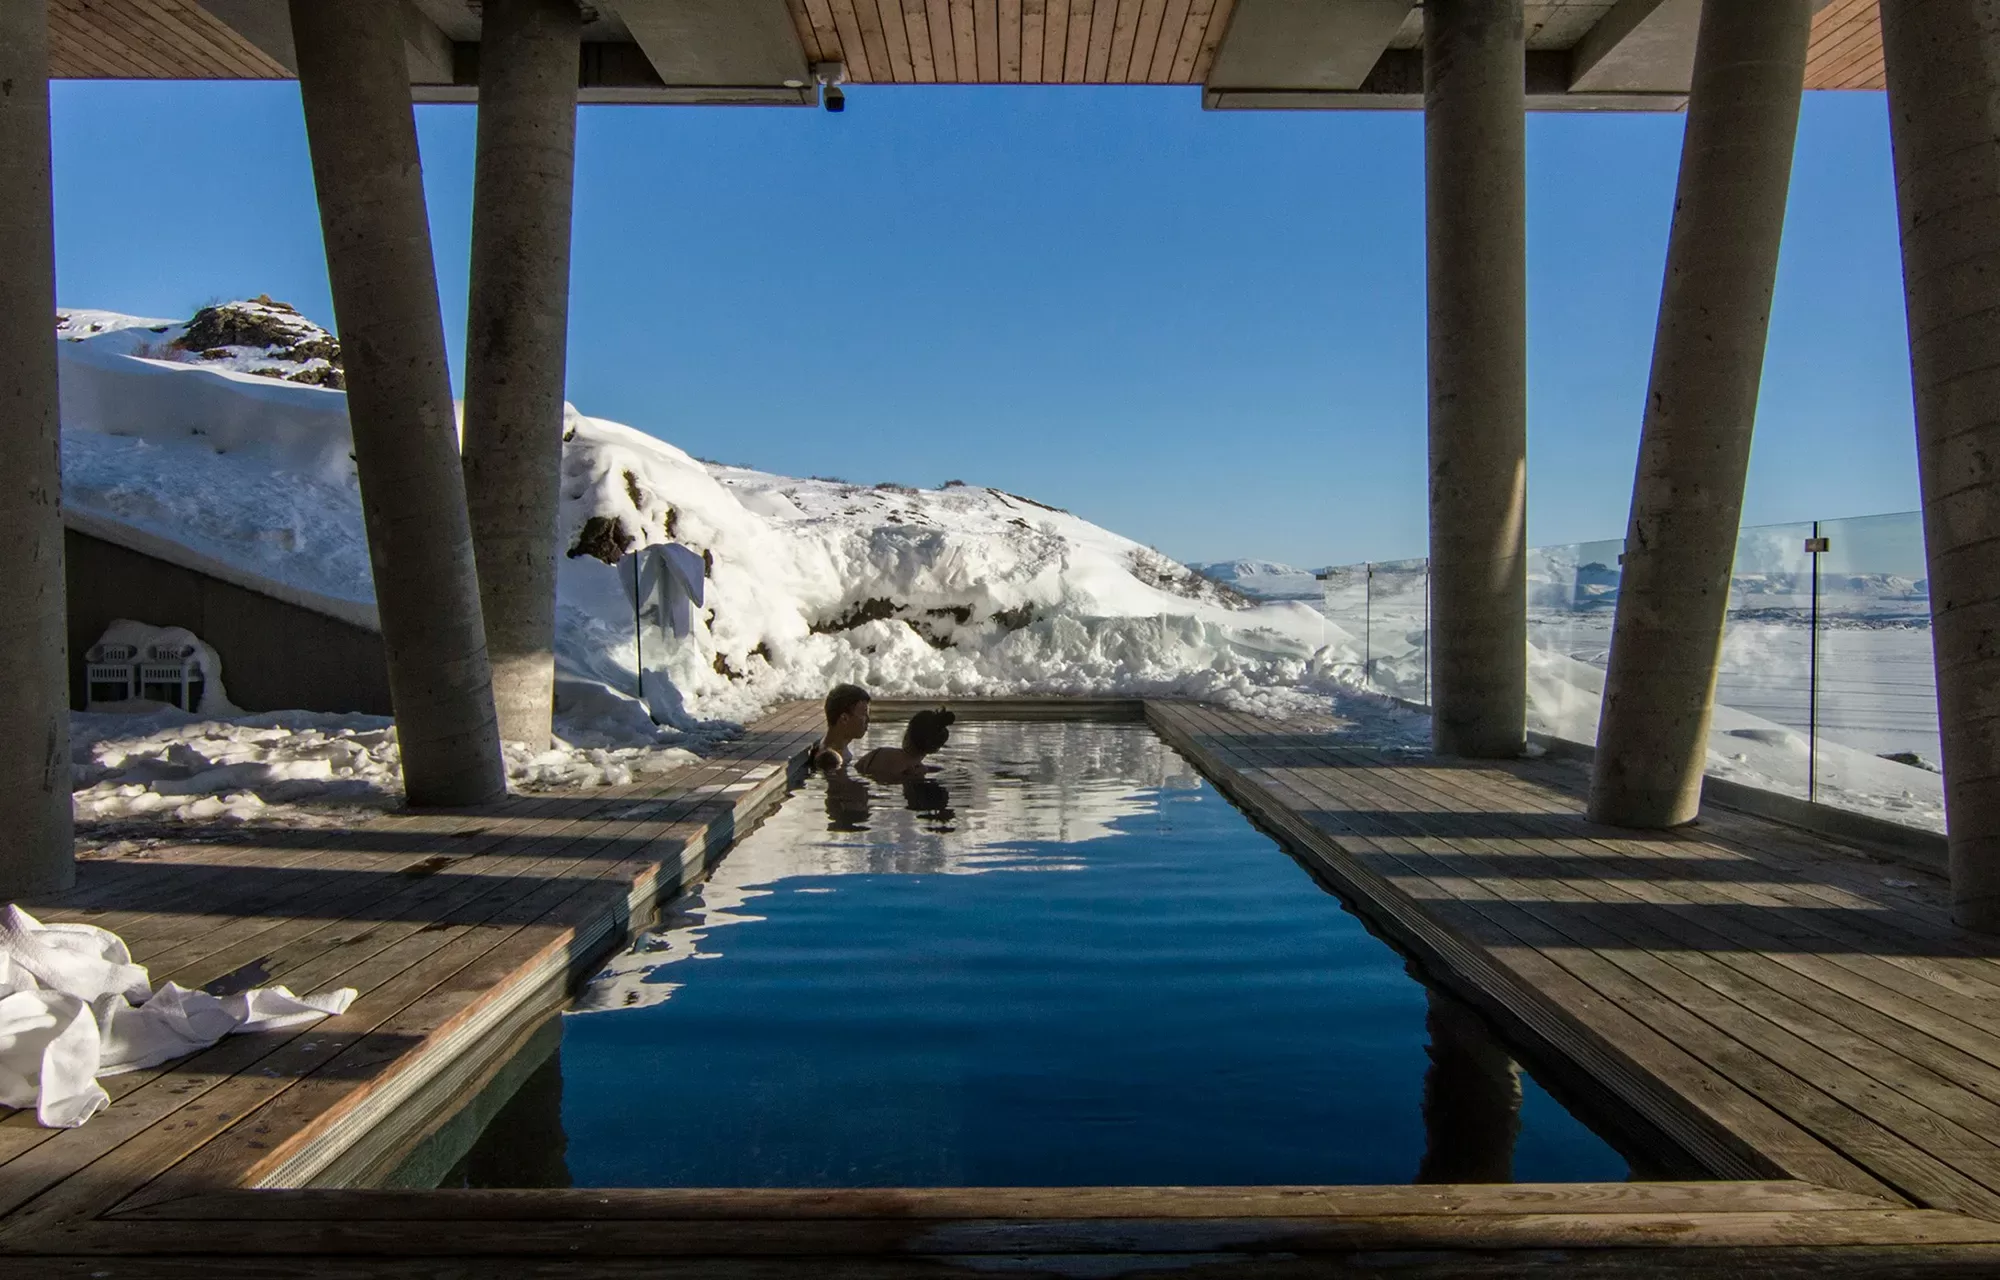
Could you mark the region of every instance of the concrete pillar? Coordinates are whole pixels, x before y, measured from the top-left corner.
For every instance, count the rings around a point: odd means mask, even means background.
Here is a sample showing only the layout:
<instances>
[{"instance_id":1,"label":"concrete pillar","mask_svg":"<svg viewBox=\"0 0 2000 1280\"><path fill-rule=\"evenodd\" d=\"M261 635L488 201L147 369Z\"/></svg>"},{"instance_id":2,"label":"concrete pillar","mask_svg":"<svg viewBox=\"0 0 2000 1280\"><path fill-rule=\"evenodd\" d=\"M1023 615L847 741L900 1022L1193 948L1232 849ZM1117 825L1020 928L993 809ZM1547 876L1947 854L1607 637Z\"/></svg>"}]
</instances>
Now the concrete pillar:
<instances>
[{"instance_id":1,"label":"concrete pillar","mask_svg":"<svg viewBox=\"0 0 2000 1280\"><path fill-rule=\"evenodd\" d=\"M66 888L74 881L68 718L68 688L55 325L55 295L46 6L40 3L0 4L0 546L6 547L7 567L0 577L0 785L6 832L0 840L0 901Z\"/></svg>"},{"instance_id":2,"label":"concrete pillar","mask_svg":"<svg viewBox=\"0 0 2000 1280\"><path fill-rule=\"evenodd\" d=\"M1525 744L1526 662L1525 501L1526 417L1525 151L1523 0L1432 0L1424 6L1429 365L1430 537L1433 742L1442 754L1478 758L1516 757Z\"/></svg>"},{"instance_id":3,"label":"concrete pillar","mask_svg":"<svg viewBox=\"0 0 2000 1280\"><path fill-rule=\"evenodd\" d=\"M550 741L553 694L557 519L560 489L576 107L581 14L575 0L487 0L483 12L468 327L463 465L501 736L542 748Z\"/></svg>"},{"instance_id":4,"label":"concrete pillar","mask_svg":"<svg viewBox=\"0 0 2000 1280\"><path fill-rule=\"evenodd\" d=\"M1426 1145L1415 1182L1429 1184L1512 1182L1512 1167L1522 1096L1518 1069L1509 1054L1474 1011L1455 998L1433 989L1428 992L1429 1067L1424 1080L1423 1105Z\"/></svg>"},{"instance_id":5,"label":"concrete pillar","mask_svg":"<svg viewBox=\"0 0 2000 1280\"><path fill-rule=\"evenodd\" d=\"M459 806L487 802L505 791L423 189L397 0L290 0L301 93L346 373L348 403L406 789L413 806Z\"/></svg>"},{"instance_id":6,"label":"concrete pillar","mask_svg":"<svg viewBox=\"0 0 2000 1280\"><path fill-rule=\"evenodd\" d=\"M1987 932L2000 932L2000 648L1993 640L2000 632L2000 116L2000 8L1974 0L1883 0L1881 12L1900 217L1915 400L1918 460L1924 510L1954 906L1960 924Z\"/></svg>"},{"instance_id":7,"label":"concrete pillar","mask_svg":"<svg viewBox=\"0 0 2000 1280\"><path fill-rule=\"evenodd\" d=\"M1590 814L1599 821L1645 829L1680 825L1696 817L1797 127L1812 0L1761 0L1703 6L1670 241L1592 779Z\"/></svg>"}]
</instances>

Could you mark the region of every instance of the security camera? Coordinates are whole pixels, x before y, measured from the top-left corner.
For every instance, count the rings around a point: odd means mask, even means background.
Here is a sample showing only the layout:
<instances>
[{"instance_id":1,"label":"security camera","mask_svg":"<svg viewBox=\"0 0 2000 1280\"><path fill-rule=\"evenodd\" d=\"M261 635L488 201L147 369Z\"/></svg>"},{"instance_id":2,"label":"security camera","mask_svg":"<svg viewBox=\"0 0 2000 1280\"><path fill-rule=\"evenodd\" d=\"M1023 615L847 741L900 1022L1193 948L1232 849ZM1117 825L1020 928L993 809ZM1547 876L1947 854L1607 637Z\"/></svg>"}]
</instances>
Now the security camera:
<instances>
[{"instance_id":1,"label":"security camera","mask_svg":"<svg viewBox=\"0 0 2000 1280\"><path fill-rule=\"evenodd\" d=\"M816 82L824 87L822 102L827 112L836 113L844 110L845 101L843 91L838 87L846 81L847 74L844 62L836 60L813 63L812 71Z\"/></svg>"}]
</instances>

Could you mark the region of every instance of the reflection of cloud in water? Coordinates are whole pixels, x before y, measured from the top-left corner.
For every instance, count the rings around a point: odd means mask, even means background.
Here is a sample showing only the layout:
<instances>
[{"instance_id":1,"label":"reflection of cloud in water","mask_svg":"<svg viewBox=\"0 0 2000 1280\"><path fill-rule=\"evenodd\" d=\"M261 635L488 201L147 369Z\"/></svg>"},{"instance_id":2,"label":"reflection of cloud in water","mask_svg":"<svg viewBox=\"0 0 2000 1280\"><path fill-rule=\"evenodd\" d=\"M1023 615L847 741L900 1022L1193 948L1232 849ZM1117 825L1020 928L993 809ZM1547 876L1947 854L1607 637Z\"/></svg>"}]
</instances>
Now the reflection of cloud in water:
<instances>
[{"instance_id":1,"label":"reflection of cloud in water","mask_svg":"<svg viewBox=\"0 0 2000 1280\"><path fill-rule=\"evenodd\" d=\"M682 985L666 979L667 966L717 954L699 949L714 929L762 918L739 910L783 881L849 875L962 875L998 872L1062 872L1082 869L1076 846L1117 834L1118 821L1157 811L1159 792L1200 786L1200 776L1145 725L975 722L955 725L951 741L934 760L942 770L923 782L884 786L853 777L814 777L721 859L706 881L672 905L659 925L643 932L577 994L572 1012L594 1012L659 1004ZM901 725L882 725L872 737L892 741ZM832 887L812 886L798 892L828 893Z\"/></svg>"}]
</instances>

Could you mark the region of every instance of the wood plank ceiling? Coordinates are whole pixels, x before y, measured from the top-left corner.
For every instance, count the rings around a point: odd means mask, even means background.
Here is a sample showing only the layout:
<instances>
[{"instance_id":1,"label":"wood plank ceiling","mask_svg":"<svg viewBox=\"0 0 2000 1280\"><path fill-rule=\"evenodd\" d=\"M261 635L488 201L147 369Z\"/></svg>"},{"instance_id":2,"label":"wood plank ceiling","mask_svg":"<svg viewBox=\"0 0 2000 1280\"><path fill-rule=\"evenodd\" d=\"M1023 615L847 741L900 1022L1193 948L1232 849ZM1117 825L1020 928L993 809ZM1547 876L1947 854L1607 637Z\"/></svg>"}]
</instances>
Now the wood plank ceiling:
<instances>
[{"instance_id":1,"label":"wood plank ceiling","mask_svg":"<svg viewBox=\"0 0 2000 1280\"><path fill-rule=\"evenodd\" d=\"M854 83L1200 84L1206 79L1236 0L786 0L809 60L843 60ZM284 79L285 70L191 0L49 0L52 72L62 78ZM1881 89L1884 82L1877 0L1835 0L1816 16L1806 81L1808 89ZM1579 8L1530 1L1529 10Z\"/></svg>"}]
</instances>

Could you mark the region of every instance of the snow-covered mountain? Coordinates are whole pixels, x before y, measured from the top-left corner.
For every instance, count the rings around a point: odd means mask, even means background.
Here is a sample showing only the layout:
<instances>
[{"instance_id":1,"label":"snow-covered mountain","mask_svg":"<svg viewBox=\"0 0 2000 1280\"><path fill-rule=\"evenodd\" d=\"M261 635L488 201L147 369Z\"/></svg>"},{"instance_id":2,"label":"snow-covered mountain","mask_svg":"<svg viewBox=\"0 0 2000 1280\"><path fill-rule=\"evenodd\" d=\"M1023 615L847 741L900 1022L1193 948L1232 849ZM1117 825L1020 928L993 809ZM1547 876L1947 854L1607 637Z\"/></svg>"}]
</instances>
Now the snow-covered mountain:
<instances>
[{"instance_id":1,"label":"snow-covered mountain","mask_svg":"<svg viewBox=\"0 0 2000 1280\"><path fill-rule=\"evenodd\" d=\"M1273 561L1248 559L1192 565L1201 575L1231 588L1249 597L1264 600L1319 600L1323 592L1312 571Z\"/></svg>"},{"instance_id":2,"label":"snow-covered mountain","mask_svg":"<svg viewBox=\"0 0 2000 1280\"><path fill-rule=\"evenodd\" d=\"M1354 662L1355 640L1303 603L1254 601L1136 542L1022 495L965 484L930 490L809 480L700 462L650 433L569 410L563 463L558 635L558 711L571 731L615 741L651 737L655 719L686 730L700 720L746 720L778 699L818 696L836 680L903 695L1047 692L1185 694L1265 707L1321 710ZM73 520L123 532L162 553L354 621L372 622L375 605L335 341L284 305L263 300L208 309L190 321L154 320L101 311L66 310L59 324L66 507ZM645 645L647 710L636 698L632 612L615 565L632 548L672 541L706 555L711 565L706 607L688 637Z\"/></svg>"}]
</instances>

